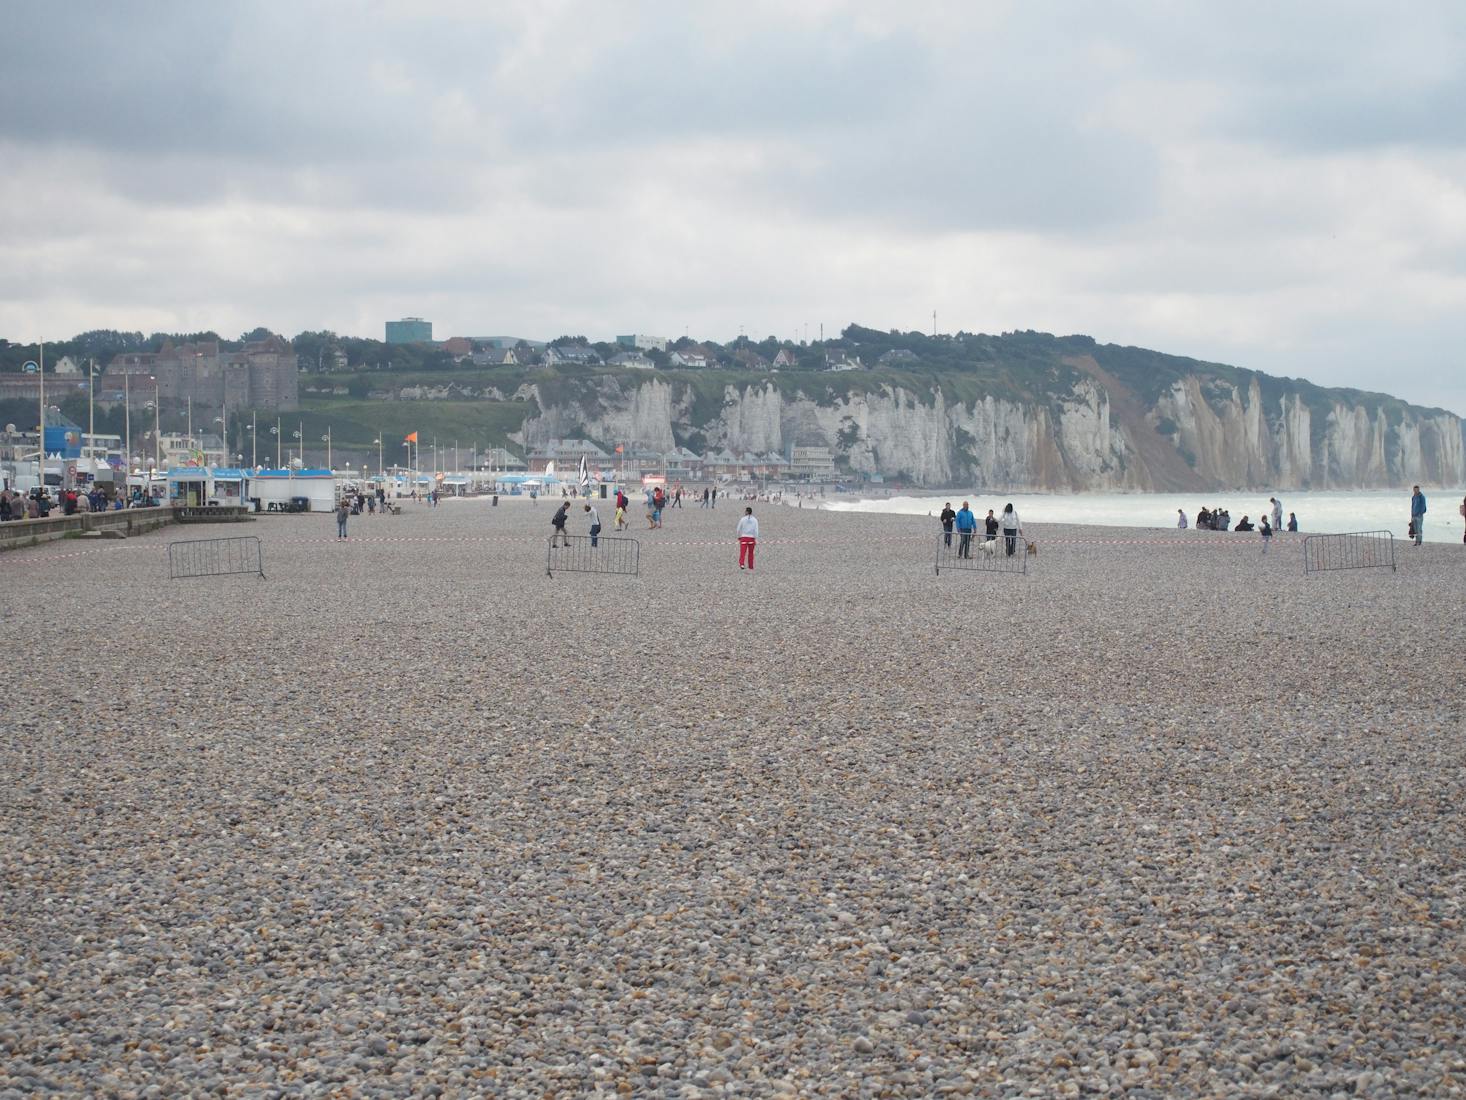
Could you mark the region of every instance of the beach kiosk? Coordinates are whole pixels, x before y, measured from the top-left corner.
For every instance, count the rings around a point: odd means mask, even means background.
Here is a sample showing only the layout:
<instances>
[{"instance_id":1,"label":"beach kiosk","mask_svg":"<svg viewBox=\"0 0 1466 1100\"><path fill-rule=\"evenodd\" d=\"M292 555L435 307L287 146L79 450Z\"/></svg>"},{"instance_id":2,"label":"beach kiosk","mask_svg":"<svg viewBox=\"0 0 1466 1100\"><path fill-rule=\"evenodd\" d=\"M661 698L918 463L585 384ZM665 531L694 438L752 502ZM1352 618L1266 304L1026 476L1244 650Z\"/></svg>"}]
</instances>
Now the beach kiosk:
<instances>
[{"instance_id":1,"label":"beach kiosk","mask_svg":"<svg viewBox=\"0 0 1466 1100\"><path fill-rule=\"evenodd\" d=\"M174 503L192 507L209 506L238 506L244 503L244 491L247 475L240 469L201 467L177 467L169 469L167 477L168 497Z\"/></svg>"},{"instance_id":2,"label":"beach kiosk","mask_svg":"<svg viewBox=\"0 0 1466 1100\"><path fill-rule=\"evenodd\" d=\"M336 478L328 469L259 469L248 474L246 500L258 500L260 512L302 511L325 512L333 511L336 505Z\"/></svg>"}]
</instances>

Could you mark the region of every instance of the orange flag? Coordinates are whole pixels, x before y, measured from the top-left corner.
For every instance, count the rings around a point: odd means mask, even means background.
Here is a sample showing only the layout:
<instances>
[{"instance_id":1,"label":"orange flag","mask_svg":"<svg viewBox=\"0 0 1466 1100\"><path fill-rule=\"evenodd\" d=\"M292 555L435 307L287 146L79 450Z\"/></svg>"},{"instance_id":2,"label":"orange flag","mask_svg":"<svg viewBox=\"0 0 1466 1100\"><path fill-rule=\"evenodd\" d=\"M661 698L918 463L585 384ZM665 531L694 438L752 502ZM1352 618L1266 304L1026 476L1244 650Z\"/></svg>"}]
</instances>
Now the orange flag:
<instances>
[{"instance_id":1,"label":"orange flag","mask_svg":"<svg viewBox=\"0 0 1466 1100\"><path fill-rule=\"evenodd\" d=\"M618 444L615 448L615 453L619 454L623 453L623 446Z\"/></svg>"},{"instance_id":2,"label":"orange flag","mask_svg":"<svg viewBox=\"0 0 1466 1100\"><path fill-rule=\"evenodd\" d=\"M415 431L405 437L404 442L407 443L416 443L418 440L418 433Z\"/></svg>"}]
</instances>

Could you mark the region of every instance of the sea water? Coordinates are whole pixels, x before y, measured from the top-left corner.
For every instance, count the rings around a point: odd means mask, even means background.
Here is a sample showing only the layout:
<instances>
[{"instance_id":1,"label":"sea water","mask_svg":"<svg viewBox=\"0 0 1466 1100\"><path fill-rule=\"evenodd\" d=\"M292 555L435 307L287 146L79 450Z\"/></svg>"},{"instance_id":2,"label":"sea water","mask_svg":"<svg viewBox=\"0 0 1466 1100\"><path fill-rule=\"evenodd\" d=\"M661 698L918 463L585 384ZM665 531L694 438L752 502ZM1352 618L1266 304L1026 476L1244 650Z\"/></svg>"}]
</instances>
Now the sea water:
<instances>
[{"instance_id":1,"label":"sea water","mask_svg":"<svg viewBox=\"0 0 1466 1100\"><path fill-rule=\"evenodd\" d=\"M991 508L1000 516L1005 504L1012 503L1022 522L1153 528L1176 528L1178 508L1184 510L1191 528L1201 507L1227 509L1233 526L1246 515L1254 523L1271 511L1268 497L1276 495L1282 504L1285 527L1290 512L1296 514L1300 533L1330 533L1389 530L1399 539L1405 540L1410 517L1410 490L1399 491L1313 492L1129 493L1017 494L978 490L932 495L826 499L824 509L936 516L948 500L958 509L965 498L980 519ZM1427 493L1426 542L1461 542L1463 537L1462 494L1437 491Z\"/></svg>"}]
</instances>

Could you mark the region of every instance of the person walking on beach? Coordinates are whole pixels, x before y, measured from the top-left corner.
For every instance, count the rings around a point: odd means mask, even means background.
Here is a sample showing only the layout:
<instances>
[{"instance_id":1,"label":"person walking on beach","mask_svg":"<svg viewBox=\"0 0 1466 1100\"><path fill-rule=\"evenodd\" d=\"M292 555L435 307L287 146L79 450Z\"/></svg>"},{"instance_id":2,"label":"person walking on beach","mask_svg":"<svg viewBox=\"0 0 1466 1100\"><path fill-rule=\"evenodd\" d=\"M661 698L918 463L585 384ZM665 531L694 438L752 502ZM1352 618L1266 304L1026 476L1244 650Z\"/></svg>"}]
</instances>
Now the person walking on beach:
<instances>
[{"instance_id":1,"label":"person walking on beach","mask_svg":"<svg viewBox=\"0 0 1466 1100\"><path fill-rule=\"evenodd\" d=\"M1411 518L1415 547L1422 546L1423 536L1423 524L1427 509L1426 499L1419 485L1414 485L1411 500Z\"/></svg>"},{"instance_id":2,"label":"person walking on beach","mask_svg":"<svg viewBox=\"0 0 1466 1100\"><path fill-rule=\"evenodd\" d=\"M558 540L563 540L564 548L569 548L568 535L565 530L568 517L569 503L567 498L558 508L554 514L551 521L553 529L551 543L551 548L556 548Z\"/></svg>"},{"instance_id":3,"label":"person walking on beach","mask_svg":"<svg viewBox=\"0 0 1466 1100\"><path fill-rule=\"evenodd\" d=\"M336 510L336 516L338 531L338 541L345 541L347 537L347 527L350 510L350 503L344 495L338 503Z\"/></svg>"},{"instance_id":4,"label":"person walking on beach","mask_svg":"<svg viewBox=\"0 0 1466 1100\"><path fill-rule=\"evenodd\" d=\"M1004 534L1006 556L1013 556L1015 552L1017 539L1021 531L1021 523L1014 507L1011 502L1005 505L1000 521Z\"/></svg>"},{"instance_id":5,"label":"person walking on beach","mask_svg":"<svg viewBox=\"0 0 1466 1100\"><path fill-rule=\"evenodd\" d=\"M759 526L751 506L745 508L745 512L738 522L736 530L739 546L739 569L742 570L746 567L749 572L753 571L756 542L759 536Z\"/></svg>"},{"instance_id":6,"label":"person walking on beach","mask_svg":"<svg viewBox=\"0 0 1466 1100\"><path fill-rule=\"evenodd\" d=\"M1177 528L1181 530L1186 530L1188 527L1187 517L1182 509L1178 509L1178 515Z\"/></svg>"},{"instance_id":7,"label":"person walking on beach","mask_svg":"<svg viewBox=\"0 0 1466 1100\"><path fill-rule=\"evenodd\" d=\"M951 502L946 502L939 516L940 521L944 534L944 544L947 548L951 548L952 540L953 524L957 513L951 507Z\"/></svg>"},{"instance_id":8,"label":"person walking on beach","mask_svg":"<svg viewBox=\"0 0 1466 1100\"><path fill-rule=\"evenodd\" d=\"M959 537L958 558L970 558L972 538L976 528L976 518L970 509L969 502L964 500L961 509L955 513L954 522Z\"/></svg>"},{"instance_id":9,"label":"person walking on beach","mask_svg":"<svg viewBox=\"0 0 1466 1100\"><path fill-rule=\"evenodd\" d=\"M601 530L601 525L597 511L591 503L587 502L583 506L584 512L588 514L589 524L590 545L592 549L598 547L598 537Z\"/></svg>"},{"instance_id":10,"label":"person walking on beach","mask_svg":"<svg viewBox=\"0 0 1466 1100\"><path fill-rule=\"evenodd\" d=\"M1262 554L1267 554L1273 532L1273 528L1270 523L1267 515L1260 516L1259 529L1262 541Z\"/></svg>"},{"instance_id":11,"label":"person walking on beach","mask_svg":"<svg viewBox=\"0 0 1466 1100\"><path fill-rule=\"evenodd\" d=\"M711 488L710 501L710 508L715 510L718 491L716 487Z\"/></svg>"},{"instance_id":12,"label":"person walking on beach","mask_svg":"<svg viewBox=\"0 0 1466 1100\"><path fill-rule=\"evenodd\" d=\"M1275 497L1270 497L1271 511L1271 526L1275 531L1279 531L1283 530L1282 509L1281 502Z\"/></svg>"}]
</instances>

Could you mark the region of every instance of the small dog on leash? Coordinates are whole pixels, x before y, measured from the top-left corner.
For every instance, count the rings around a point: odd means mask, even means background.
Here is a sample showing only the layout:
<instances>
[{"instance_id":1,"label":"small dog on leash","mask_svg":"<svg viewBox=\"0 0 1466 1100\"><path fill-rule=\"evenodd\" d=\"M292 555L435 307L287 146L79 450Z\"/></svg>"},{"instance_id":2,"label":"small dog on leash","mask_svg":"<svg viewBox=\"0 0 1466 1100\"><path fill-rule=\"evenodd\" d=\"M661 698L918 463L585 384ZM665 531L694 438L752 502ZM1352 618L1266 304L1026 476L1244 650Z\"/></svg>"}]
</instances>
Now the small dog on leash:
<instances>
[{"instance_id":1,"label":"small dog on leash","mask_svg":"<svg viewBox=\"0 0 1466 1100\"><path fill-rule=\"evenodd\" d=\"M1038 556L1038 548L1036 542L1032 541L1026 541L1026 553L1030 556Z\"/></svg>"}]
</instances>

